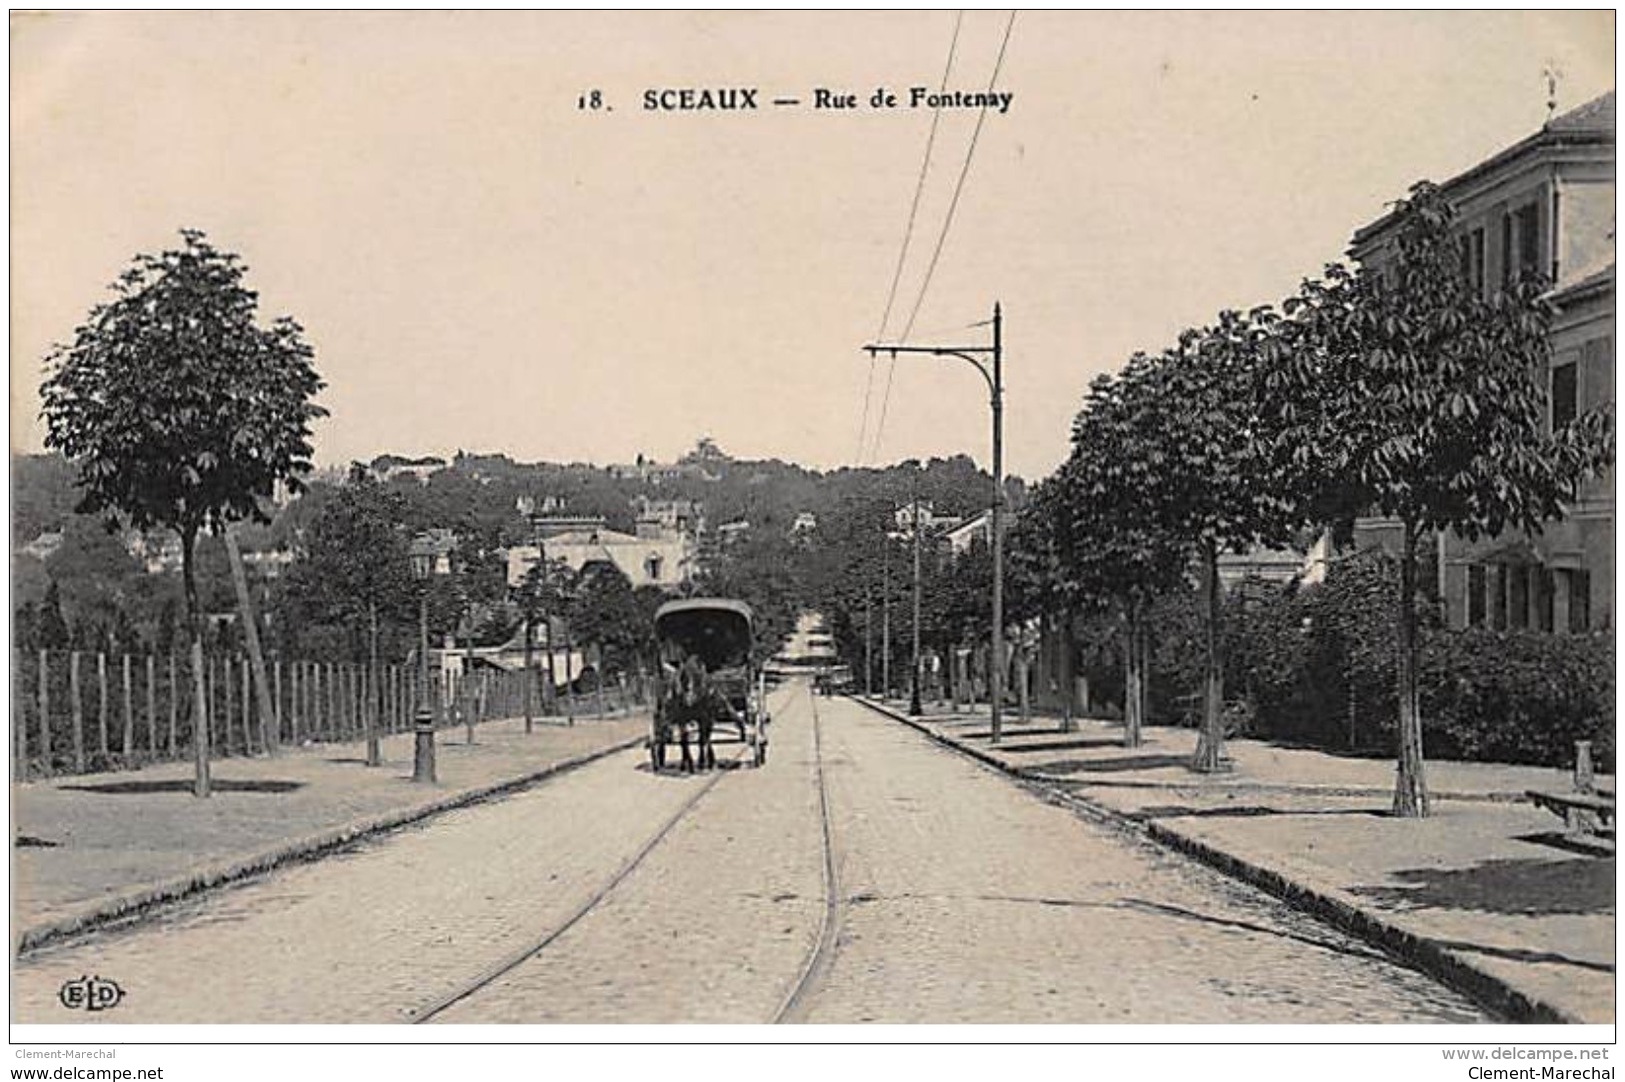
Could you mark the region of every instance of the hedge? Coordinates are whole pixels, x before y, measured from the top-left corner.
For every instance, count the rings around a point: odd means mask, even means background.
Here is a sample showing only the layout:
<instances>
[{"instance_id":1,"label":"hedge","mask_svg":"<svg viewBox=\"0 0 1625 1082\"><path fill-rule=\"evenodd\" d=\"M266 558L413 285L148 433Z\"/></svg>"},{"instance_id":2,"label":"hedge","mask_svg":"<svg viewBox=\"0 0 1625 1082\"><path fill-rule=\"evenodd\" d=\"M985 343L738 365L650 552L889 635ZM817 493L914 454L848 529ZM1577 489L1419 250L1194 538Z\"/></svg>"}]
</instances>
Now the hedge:
<instances>
[{"instance_id":1,"label":"hedge","mask_svg":"<svg viewBox=\"0 0 1625 1082\"><path fill-rule=\"evenodd\" d=\"M1225 601L1226 692L1234 728L1251 736L1334 751L1377 756L1394 754L1397 728L1396 683L1398 662L1394 621L1398 566L1384 554L1369 551L1334 563L1324 584L1305 587L1246 582L1231 590ZM1450 630L1440 625L1434 600L1418 598L1419 665L1425 752L1429 757L1570 767L1576 740L1592 740L1598 771L1614 769L1614 655L1612 634L1560 635L1531 631ZM1195 593L1181 593L1159 602L1151 615L1153 646L1150 713L1155 723L1194 725L1199 714L1204 641ZM1097 646L1090 661L1105 670L1110 656Z\"/></svg>"}]
</instances>

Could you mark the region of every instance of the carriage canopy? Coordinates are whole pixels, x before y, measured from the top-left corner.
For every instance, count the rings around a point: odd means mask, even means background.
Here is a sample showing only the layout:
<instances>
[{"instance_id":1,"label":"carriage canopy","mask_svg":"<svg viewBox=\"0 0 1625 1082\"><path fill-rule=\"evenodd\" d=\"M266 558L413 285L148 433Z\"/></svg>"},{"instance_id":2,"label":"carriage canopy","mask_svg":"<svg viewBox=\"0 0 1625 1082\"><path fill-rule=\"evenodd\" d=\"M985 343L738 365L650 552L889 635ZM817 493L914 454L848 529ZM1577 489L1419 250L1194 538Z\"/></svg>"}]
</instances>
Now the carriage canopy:
<instances>
[{"instance_id":1,"label":"carriage canopy","mask_svg":"<svg viewBox=\"0 0 1625 1082\"><path fill-rule=\"evenodd\" d=\"M655 634L663 649L669 644L697 657L708 671L745 665L750 659L753 634L753 612L743 601L717 598L689 598L665 603L657 611L654 618Z\"/></svg>"}]
</instances>

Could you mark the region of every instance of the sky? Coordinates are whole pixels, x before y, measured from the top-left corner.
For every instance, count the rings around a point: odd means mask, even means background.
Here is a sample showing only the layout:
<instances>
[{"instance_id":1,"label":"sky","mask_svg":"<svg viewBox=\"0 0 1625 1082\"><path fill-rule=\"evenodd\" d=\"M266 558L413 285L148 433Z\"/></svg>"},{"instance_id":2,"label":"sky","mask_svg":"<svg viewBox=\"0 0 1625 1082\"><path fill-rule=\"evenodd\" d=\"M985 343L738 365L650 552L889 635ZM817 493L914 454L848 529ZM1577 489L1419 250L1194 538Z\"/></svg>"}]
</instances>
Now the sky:
<instances>
[{"instance_id":1,"label":"sky","mask_svg":"<svg viewBox=\"0 0 1625 1082\"><path fill-rule=\"evenodd\" d=\"M949 90L987 91L1009 15L947 11L675 13L89 12L11 15L11 448L41 449L38 386L50 343L65 340L134 256L171 245L186 226L243 255L265 319L290 314L305 326L325 382L316 458L324 466L391 453L501 452L521 461L671 460L707 434L735 457L777 457L820 469L962 453L990 462L986 387L959 361L921 358L871 363L860 347L900 336L915 309L911 342L984 344L995 300L1005 312L1005 469L1035 480L1061 463L1088 381L1230 308L1277 302L1344 252L1349 236L1419 179L1443 180L1537 130L1547 117L1547 68L1556 69L1559 112L1614 88L1614 12L1019 12L1011 28L996 88L1013 94L1008 112L908 107L909 87L938 88L953 43ZM756 87L757 110L646 111L645 90ZM937 126L891 314L884 316L935 116ZM812 109L816 89L859 96L857 110ZM950 228L943 223L980 119ZM868 107L878 88L898 94L897 108ZM594 89L607 108L581 108Z\"/></svg>"}]
</instances>

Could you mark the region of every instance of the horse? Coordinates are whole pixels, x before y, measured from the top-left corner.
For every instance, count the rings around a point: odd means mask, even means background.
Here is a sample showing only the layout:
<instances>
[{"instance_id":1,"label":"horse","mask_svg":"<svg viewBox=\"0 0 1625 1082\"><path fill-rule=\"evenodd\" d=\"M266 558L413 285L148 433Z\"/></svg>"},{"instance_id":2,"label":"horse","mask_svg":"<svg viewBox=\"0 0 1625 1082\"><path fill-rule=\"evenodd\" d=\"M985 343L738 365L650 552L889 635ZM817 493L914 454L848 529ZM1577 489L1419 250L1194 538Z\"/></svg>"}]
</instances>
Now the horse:
<instances>
[{"instance_id":1,"label":"horse","mask_svg":"<svg viewBox=\"0 0 1625 1082\"><path fill-rule=\"evenodd\" d=\"M697 768L688 742L688 727L693 724L697 731L699 756L698 769L705 770L715 768L715 757L712 745L712 732L716 716L716 694L707 674L697 657L690 655L668 678L669 689L664 706L664 719L661 728L661 738L655 750L655 769L664 768L664 746L670 729L676 728L681 752L680 770L692 773Z\"/></svg>"}]
</instances>

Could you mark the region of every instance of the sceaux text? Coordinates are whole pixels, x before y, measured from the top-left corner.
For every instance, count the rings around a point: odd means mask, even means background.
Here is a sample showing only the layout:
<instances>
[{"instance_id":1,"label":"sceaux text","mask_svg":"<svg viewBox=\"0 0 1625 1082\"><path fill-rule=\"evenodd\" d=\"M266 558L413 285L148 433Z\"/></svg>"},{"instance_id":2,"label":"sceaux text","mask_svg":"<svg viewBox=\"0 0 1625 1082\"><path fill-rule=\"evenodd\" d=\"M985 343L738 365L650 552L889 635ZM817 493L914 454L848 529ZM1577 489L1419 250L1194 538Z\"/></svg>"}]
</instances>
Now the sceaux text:
<instances>
[{"instance_id":1,"label":"sceaux text","mask_svg":"<svg viewBox=\"0 0 1625 1082\"><path fill-rule=\"evenodd\" d=\"M866 106L872 110L965 108L993 109L1002 114L1008 112L1013 102L1014 91L932 91L926 87L910 87L905 95L881 86L865 99L855 92L818 87L813 90L810 101L794 98L774 98L772 104L777 107L809 105L817 111L855 111ZM644 111L690 112L697 111L756 111L762 108L759 87L689 87L685 88L648 88L643 91L642 102Z\"/></svg>"},{"instance_id":2,"label":"sceaux text","mask_svg":"<svg viewBox=\"0 0 1625 1082\"><path fill-rule=\"evenodd\" d=\"M758 87L741 88L649 88L643 92L643 108L647 111L727 111L754 110L758 108Z\"/></svg>"}]
</instances>

